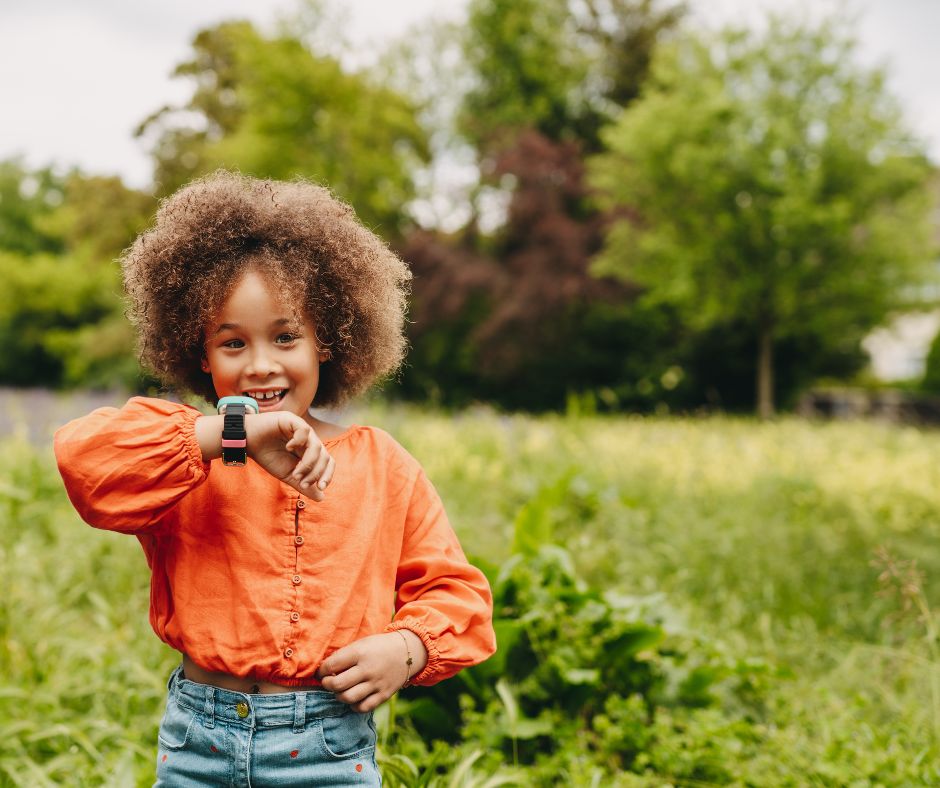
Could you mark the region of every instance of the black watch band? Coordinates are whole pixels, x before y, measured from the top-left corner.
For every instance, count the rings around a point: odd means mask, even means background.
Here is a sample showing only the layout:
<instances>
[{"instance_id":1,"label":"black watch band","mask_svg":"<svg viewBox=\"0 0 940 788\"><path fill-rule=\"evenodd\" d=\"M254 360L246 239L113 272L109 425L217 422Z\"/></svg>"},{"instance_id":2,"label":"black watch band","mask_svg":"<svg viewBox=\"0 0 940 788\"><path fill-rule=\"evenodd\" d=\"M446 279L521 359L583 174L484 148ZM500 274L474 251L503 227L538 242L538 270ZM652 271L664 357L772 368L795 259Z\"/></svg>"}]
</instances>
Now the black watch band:
<instances>
[{"instance_id":1,"label":"black watch band","mask_svg":"<svg viewBox=\"0 0 940 788\"><path fill-rule=\"evenodd\" d=\"M245 466L247 458L247 435L245 427L245 418L247 410L245 404L232 402L225 407L222 436L222 459L224 465L235 466Z\"/></svg>"}]
</instances>

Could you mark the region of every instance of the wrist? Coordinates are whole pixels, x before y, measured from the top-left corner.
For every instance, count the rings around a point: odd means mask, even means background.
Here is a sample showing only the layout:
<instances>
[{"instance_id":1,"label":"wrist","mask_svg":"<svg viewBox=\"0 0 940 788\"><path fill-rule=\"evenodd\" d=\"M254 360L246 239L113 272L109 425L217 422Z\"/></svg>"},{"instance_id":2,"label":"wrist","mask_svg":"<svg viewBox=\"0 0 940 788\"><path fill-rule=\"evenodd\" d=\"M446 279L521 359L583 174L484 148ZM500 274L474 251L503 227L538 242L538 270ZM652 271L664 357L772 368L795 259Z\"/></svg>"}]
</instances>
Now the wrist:
<instances>
[{"instance_id":1,"label":"wrist","mask_svg":"<svg viewBox=\"0 0 940 788\"><path fill-rule=\"evenodd\" d=\"M402 688L409 686L412 679L423 671L428 661L428 652L420 637L410 630L402 628L394 630L394 634L402 640L404 654L403 658L405 679L402 684Z\"/></svg>"},{"instance_id":2,"label":"wrist","mask_svg":"<svg viewBox=\"0 0 940 788\"><path fill-rule=\"evenodd\" d=\"M222 452L221 441L221 436L223 424L223 416L217 415L213 416L200 416L195 421L194 428L195 436L201 450L203 461L208 463L220 457Z\"/></svg>"}]
</instances>

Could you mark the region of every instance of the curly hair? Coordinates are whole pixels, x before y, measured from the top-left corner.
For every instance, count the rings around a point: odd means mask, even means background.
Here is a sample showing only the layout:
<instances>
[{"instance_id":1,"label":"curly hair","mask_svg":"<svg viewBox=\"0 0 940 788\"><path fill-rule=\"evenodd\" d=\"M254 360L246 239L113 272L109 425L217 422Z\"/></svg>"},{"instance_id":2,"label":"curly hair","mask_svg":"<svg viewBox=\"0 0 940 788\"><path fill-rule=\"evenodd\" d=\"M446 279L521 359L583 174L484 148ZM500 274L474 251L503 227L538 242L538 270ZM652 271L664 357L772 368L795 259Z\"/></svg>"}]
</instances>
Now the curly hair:
<instances>
[{"instance_id":1,"label":"curly hair","mask_svg":"<svg viewBox=\"0 0 940 788\"><path fill-rule=\"evenodd\" d=\"M359 222L351 207L334 197L328 189L303 181L261 180L221 170L180 189L161 203L153 227L139 236L121 260L131 319L138 329L140 359L163 383L199 394L214 404L218 401L210 375L201 369L206 330L241 277L250 268L260 268L278 293L291 294L295 309L302 310L315 326L318 346L330 354L322 366L314 406L338 405L368 388L376 379L396 371L403 358L406 344L403 331L411 272L386 244Z\"/></svg>"}]
</instances>

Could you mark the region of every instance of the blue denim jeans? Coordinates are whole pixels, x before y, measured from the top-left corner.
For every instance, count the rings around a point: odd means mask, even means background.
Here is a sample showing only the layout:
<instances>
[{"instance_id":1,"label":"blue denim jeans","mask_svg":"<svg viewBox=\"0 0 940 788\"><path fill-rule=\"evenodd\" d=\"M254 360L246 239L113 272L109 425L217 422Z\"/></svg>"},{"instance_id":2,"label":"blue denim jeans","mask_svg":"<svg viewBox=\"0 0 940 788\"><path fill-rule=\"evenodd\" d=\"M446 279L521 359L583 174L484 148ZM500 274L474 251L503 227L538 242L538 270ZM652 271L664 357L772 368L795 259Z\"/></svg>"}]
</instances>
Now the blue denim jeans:
<instances>
[{"instance_id":1,"label":"blue denim jeans","mask_svg":"<svg viewBox=\"0 0 940 788\"><path fill-rule=\"evenodd\" d=\"M358 714L328 691L254 695L242 694L182 679L180 667L169 678L167 708L159 730L156 786L178 788L193 786L226 786L232 788L260 788L267 786L380 786L381 780L375 761L376 732L371 714Z\"/></svg>"}]
</instances>

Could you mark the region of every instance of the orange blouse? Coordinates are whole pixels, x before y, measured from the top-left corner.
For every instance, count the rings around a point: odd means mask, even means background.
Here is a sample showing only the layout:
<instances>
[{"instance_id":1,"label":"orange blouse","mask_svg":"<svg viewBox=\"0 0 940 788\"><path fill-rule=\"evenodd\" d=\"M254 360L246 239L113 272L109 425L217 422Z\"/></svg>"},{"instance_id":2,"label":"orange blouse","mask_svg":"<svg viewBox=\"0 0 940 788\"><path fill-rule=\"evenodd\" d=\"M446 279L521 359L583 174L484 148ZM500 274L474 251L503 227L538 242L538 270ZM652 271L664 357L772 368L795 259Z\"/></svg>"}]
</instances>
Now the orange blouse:
<instances>
[{"instance_id":1,"label":"orange blouse","mask_svg":"<svg viewBox=\"0 0 940 788\"><path fill-rule=\"evenodd\" d=\"M291 686L317 684L314 675L321 661L338 648L371 634L405 628L419 636L429 652L427 666L412 682L429 686L485 659L495 651L491 592L483 574L467 562L438 496L417 461L386 433L376 428L354 426L325 443L337 465L324 501L316 503L273 477L249 459L246 467L226 467L218 460L205 464L193 429L200 411L163 400L137 397L121 408L101 408L60 428L55 435L55 453L69 497L83 519L93 527L135 535L143 547L151 572L150 623L158 636L204 669Z\"/></svg>"}]
</instances>

